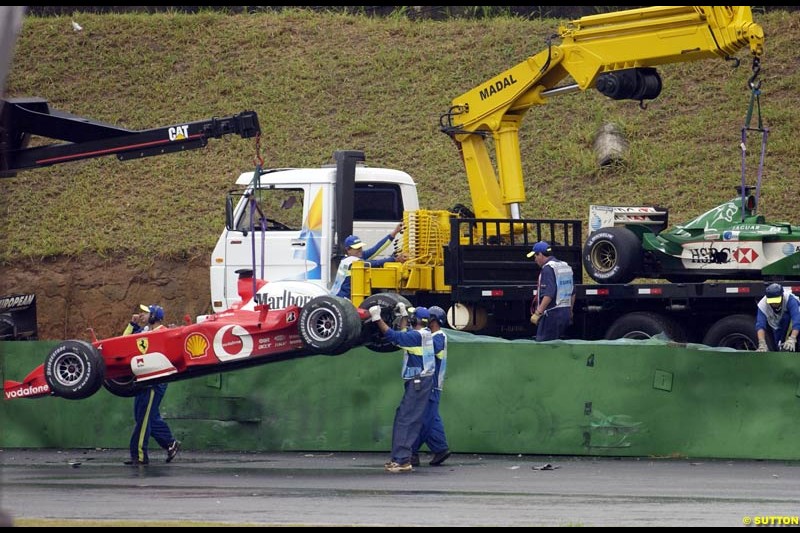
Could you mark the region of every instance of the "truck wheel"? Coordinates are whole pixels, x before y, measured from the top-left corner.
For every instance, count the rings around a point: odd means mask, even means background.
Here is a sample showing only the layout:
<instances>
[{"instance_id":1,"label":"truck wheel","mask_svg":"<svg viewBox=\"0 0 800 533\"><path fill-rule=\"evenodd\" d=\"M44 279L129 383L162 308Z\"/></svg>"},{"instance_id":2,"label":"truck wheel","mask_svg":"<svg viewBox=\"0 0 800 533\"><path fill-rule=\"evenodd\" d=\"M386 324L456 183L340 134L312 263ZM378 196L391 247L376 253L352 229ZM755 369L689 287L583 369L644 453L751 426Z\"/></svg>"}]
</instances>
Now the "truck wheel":
<instances>
[{"instance_id":1,"label":"truck wheel","mask_svg":"<svg viewBox=\"0 0 800 533\"><path fill-rule=\"evenodd\" d=\"M366 310L375 305L379 305L382 309L381 315L384 321L392 327L395 327L394 307L400 302L404 303L408 307L413 306L406 298L396 293L390 292L384 292L371 295L363 301L359 307ZM385 353L398 350L397 346L384 339L383 335L375 324L368 320L362 326L361 337L361 343L373 352Z\"/></svg>"},{"instance_id":2,"label":"truck wheel","mask_svg":"<svg viewBox=\"0 0 800 533\"><path fill-rule=\"evenodd\" d=\"M628 283L636 277L641 269L642 257L641 242L634 232L624 227L612 227L602 229L592 233L588 238L583 248L583 261L585 269L591 278L600 283Z\"/></svg>"},{"instance_id":3,"label":"truck wheel","mask_svg":"<svg viewBox=\"0 0 800 533\"><path fill-rule=\"evenodd\" d=\"M105 363L98 351L93 345L87 342L78 340L68 340L57 345L47 356L45 362L45 379L48 385L55 395L68 399L83 399L92 395L101 388L105 372Z\"/></svg>"},{"instance_id":4,"label":"truck wheel","mask_svg":"<svg viewBox=\"0 0 800 533\"><path fill-rule=\"evenodd\" d=\"M104 388L114 395L121 397L132 397L139 393L138 392L144 388L141 384L137 383L132 376L127 378L113 379L107 379L103 380L103 384Z\"/></svg>"},{"instance_id":5,"label":"truck wheel","mask_svg":"<svg viewBox=\"0 0 800 533\"><path fill-rule=\"evenodd\" d=\"M682 326L671 318L653 312L634 312L624 315L616 320L606 332L605 339L609 340L625 338L630 339L648 339L660 334L666 336L668 340L676 342L687 342L687 335Z\"/></svg>"},{"instance_id":6,"label":"truck wheel","mask_svg":"<svg viewBox=\"0 0 800 533\"><path fill-rule=\"evenodd\" d=\"M301 311L299 319L299 333L304 343L315 352L320 354L337 355L342 353L350 348L351 331L348 331L348 324L352 324L352 315L350 311L357 313L350 302L342 298L334 296L317 296L304 305Z\"/></svg>"},{"instance_id":7,"label":"truck wheel","mask_svg":"<svg viewBox=\"0 0 800 533\"><path fill-rule=\"evenodd\" d=\"M711 326L704 337L702 343L712 347L726 347L741 350L753 351L757 348L758 342L755 327L755 319L752 315L739 314L727 316L719 320ZM776 350L772 336L768 334L766 338L769 351Z\"/></svg>"}]
</instances>

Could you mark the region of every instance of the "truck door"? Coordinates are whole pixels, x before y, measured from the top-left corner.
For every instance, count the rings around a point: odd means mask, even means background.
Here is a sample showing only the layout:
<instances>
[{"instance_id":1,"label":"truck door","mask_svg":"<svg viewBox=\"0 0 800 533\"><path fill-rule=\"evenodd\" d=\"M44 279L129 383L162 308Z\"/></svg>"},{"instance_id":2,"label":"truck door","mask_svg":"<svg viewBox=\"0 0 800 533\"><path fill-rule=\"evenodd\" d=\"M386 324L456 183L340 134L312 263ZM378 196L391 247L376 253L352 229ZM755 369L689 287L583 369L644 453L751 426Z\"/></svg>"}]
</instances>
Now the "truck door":
<instances>
[{"instance_id":1,"label":"truck door","mask_svg":"<svg viewBox=\"0 0 800 533\"><path fill-rule=\"evenodd\" d=\"M256 190L251 198L246 198L237 208L234 219L235 229L226 231L224 246L225 292L223 306L217 306L219 298L212 298L215 310L228 307L238 299L236 270L253 268L256 276L270 281L291 280L312 281L327 288L328 280L322 276L327 276L330 253L321 252L328 248L329 230L322 222L324 218L324 187L317 185L276 185Z\"/></svg>"}]
</instances>

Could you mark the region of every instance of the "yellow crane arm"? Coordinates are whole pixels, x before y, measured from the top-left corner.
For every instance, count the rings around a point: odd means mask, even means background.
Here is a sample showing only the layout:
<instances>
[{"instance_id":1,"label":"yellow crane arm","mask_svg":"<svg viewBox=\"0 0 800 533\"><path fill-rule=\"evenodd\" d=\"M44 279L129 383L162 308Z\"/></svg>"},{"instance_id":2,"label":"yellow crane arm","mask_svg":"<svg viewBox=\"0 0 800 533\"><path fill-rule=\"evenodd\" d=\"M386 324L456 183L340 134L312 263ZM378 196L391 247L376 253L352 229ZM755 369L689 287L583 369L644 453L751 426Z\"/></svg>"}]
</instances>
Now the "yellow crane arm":
<instances>
[{"instance_id":1,"label":"yellow crane arm","mask_svg":"<svg viewBox=\"0 0 800 533\"><path fill-rule=\"evenodd\" d=\"M560 45L552 45L454 99L449 110L440 120L441 131L449 134L459 147L465 167L476 218L520 218L519 204L525 201L519 140L519 126L526 111L532 106L545 104L550 96L596 88L610 98L642 100L656 98L661 91L661 79L653 66L715 58L732 59L739 50L748 46L756 65L763 53L764 35L762 27L754 22L750 6L655 6L584 17L562 25L559 29ZM497 173L486 140L489 136L493 139ZM556 86L568 77L575 81L571 85Z\"/></svg>"}]
</instances>

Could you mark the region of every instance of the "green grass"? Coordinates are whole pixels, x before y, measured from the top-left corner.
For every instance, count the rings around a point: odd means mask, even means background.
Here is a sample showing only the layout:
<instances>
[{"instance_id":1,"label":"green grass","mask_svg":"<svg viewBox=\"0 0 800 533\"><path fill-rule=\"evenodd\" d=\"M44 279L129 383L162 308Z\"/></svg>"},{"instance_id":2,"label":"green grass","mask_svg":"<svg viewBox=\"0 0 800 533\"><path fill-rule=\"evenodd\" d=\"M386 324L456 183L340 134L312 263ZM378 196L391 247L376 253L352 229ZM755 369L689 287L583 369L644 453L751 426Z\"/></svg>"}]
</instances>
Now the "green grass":
<instances>
[{"instance_id":1,"label":"green grass","mask_svg":"<svg viewBox=\"0 0 800 533\"><path fill-rule=\"evenodd\" d=\"M334 149L364 149L368 164L406 169L418 182L422 208L447 209L458 203L471 204L461 161L450 139L438 131L439 118L453 98L544 49L545 37L556 30L560 21L501 18L439 22L289 10L249 15L199 14L144 14L100 15L77 13L70 17L25 18L7 85L7 97L41 96L56 109L134 129L147 129L255 110L262 126L262 152L267 166L317 166L329 162ZM527 199L522 208L522 216L586 219L589 204L655 204L670 207L670 221L682 222L736 195L733 187L740 183L740 133L751 94L745 85L750 73L749 59L743 50L739 70L720 59L659 67L665 85L661 96L642 111L635 102L612 102L595 91L552 98L547 105L531 109L524 120L521 140ZM224 194L240 172L253 170L254 140L211 140L205 149L124 162L109 157L20 172L16 178L1 179L0 262L12 265L52 257L89 255L123 257L133 262L208 257L224 223ZM800 13L774 12L755 15L767 34L761 100L764 122L771 130L761 212L771 219L797 221L796 208L800 120L800 63L796 61L800 27ZM592 136L606 120L621 124L631 145L626 165L599 171L592 150ZM754 183L758 155L758 141L752 136L747 165ZM70 20L79 21L84 31L73 32Z\"/></svg>"}]
</instances>

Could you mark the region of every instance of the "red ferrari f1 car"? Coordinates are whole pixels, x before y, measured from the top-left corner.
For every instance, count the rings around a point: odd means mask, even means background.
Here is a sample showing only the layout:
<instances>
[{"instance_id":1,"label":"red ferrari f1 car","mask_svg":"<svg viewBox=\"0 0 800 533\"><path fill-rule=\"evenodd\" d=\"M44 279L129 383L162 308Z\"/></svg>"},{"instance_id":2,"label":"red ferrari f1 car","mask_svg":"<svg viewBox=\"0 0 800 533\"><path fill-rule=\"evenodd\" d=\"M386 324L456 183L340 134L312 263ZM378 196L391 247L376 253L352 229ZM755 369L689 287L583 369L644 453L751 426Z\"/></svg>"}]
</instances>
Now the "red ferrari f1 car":
<instances>
[{"instance_id":1,"label":"red ferrari f1 car","mask_svg":"<svg viewBox=\"0 0 800 533\"><path fill-rule=\"evenodd\" d=\"M386 293L373 295L356 308L349 300L332 295L317 285L295 281L266 283L263 279L253 283L251 274L239 278L240 303L223 312L198 317L196 323L92 341L68 340L59 343L46 357L44 363L33 370L21 382L8 380L4 382L4 399L56 396L71 399L82 399L91 396L103 387L115 395L129 397L146 385L183 379L255 365L318 354L339 355L361 344L376 352L394 351L396 347L387 343L369 318L368 307L381 304L384 320L391 324L394 319L394 306L401 301L411 306L401 295Z\"/></svg>"}]
</instances>

